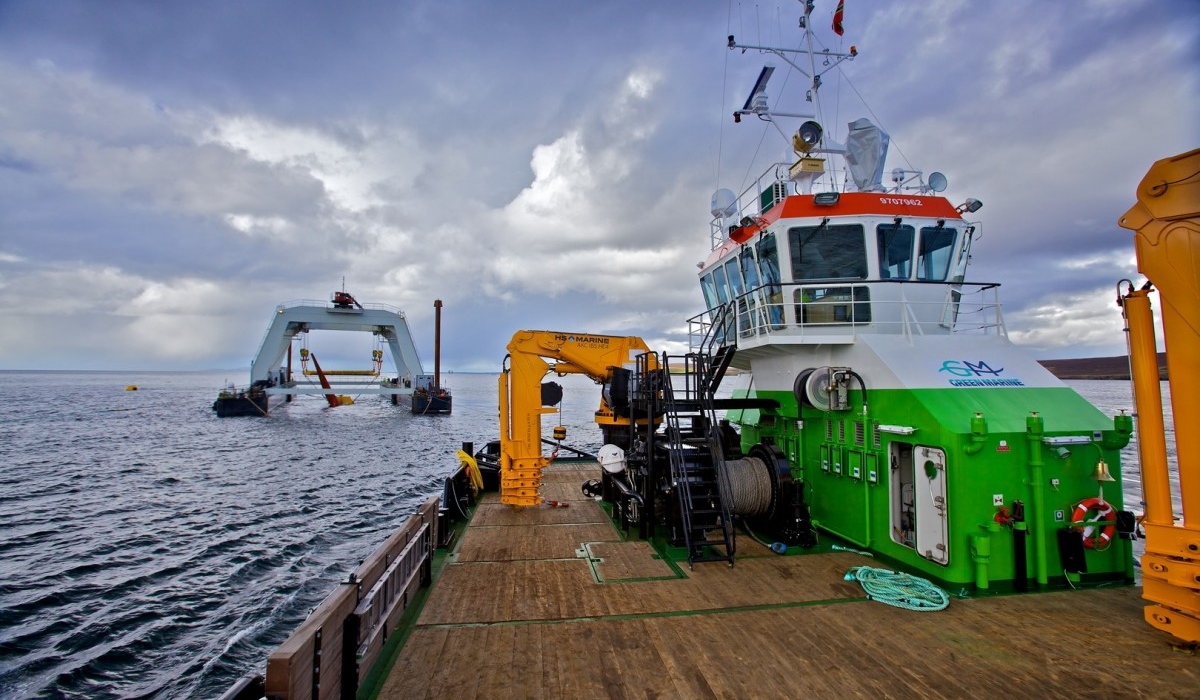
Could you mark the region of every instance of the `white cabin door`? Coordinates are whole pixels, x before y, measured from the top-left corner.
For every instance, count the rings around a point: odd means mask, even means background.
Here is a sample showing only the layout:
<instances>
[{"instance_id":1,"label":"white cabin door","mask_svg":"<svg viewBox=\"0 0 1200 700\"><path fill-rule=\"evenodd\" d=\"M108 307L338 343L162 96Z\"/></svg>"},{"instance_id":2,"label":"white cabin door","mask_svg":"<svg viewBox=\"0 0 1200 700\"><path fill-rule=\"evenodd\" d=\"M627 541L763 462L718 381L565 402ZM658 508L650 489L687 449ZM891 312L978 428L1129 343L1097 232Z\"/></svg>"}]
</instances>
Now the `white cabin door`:
<instances>
[{"instance_id":1,"label":"white cabin door","mask_svg":"<svg viewBox=\"0 0 1200 700\"><path fill-rule=\"evenodd\" d=\"M948 540L948 513L946 477L946 456L943 450L931 447L919 446L915 449L914 470L914 483L916 534L916 549L920 556L943 565L949 563Z\"/></svg>"}]
</instances>

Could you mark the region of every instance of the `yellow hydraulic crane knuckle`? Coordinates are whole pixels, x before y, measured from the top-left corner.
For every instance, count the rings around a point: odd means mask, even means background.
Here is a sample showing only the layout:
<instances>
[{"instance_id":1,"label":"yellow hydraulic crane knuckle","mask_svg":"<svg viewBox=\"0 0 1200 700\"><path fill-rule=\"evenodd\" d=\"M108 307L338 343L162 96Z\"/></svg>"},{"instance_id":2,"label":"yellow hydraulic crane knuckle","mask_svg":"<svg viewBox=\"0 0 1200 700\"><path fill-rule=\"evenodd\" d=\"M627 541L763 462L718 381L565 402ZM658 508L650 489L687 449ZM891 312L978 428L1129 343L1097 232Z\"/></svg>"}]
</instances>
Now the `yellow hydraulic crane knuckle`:
<instances>
[{"instance_id":1,"label":"yellow hydraulic crane knuckle","mask_svg":"<svg viewBox=\"0 0 1200 700\"><path fill-rule=\"evenodd\" d=\"M1200 424L1200 406L1194 398L1200 390L1200 149L1155 162L1137 188L1137 202L1117 223L1133 231L1139 270L1159 292L1173 415L1182 521L1175 524L1165 449L1156 348L1148 287L1125 295L1124 304L1129 331L1135 398L1138 408L1146 534L1143 597L1153 604L1144 609L1147 622L1186 641L1200 642L1200 434L1191 428Z\"/></svg>"}]
</instances>

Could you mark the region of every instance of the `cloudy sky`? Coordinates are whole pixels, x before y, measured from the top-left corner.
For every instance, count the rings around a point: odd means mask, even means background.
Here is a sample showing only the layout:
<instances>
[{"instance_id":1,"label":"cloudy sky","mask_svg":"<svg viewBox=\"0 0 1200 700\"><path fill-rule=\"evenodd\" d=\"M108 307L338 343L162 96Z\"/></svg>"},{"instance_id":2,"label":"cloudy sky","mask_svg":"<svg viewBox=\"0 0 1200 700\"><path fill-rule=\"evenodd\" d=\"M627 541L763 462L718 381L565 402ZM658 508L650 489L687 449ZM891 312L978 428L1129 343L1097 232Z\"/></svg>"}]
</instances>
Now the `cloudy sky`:
<instances>
[{"instance_id":1,"label":"cloudy sky","mask_svg":"<svg viewBox=\"0 0 1200 700\"><path fill-rule=\"evenodd\" d=\"M343 285L361 300L404 308L428 369L432 369L433 299L443 299L443 369L496 371L513 330L531 328L641 335L656 349L678 348L688 318L702 310L695 263L707 256L710 194L719 186L739 191L782 152L779 136L758 120L731 121L766 58L725 49L727 33L746 43L794 43L801 4L793 0L520 0L256 1L0 0L0 369L247 369L277 304L296 299L323 300ZM1200 3L1190 0L971 1L846 0L845 37L828 29L836 0L819 0L814 16L820 40L836 51L856 44L861 56L827 79L822 94L835 133L856 117L873 115L892 136L892 166L946 172L951 201L980 198L983 237L974 248L973 280L1000 282L1010 336L1040 358L1109 355L1125 351L1113 283L1136 275L1130 233L1115 225L1151 162L1200 146ZM773 85L800 90L775 102L777 109L802 107L801 80L777 72ZM331 352L369 359L371 343L329 339Z\"/></svg>"}]
</instances>

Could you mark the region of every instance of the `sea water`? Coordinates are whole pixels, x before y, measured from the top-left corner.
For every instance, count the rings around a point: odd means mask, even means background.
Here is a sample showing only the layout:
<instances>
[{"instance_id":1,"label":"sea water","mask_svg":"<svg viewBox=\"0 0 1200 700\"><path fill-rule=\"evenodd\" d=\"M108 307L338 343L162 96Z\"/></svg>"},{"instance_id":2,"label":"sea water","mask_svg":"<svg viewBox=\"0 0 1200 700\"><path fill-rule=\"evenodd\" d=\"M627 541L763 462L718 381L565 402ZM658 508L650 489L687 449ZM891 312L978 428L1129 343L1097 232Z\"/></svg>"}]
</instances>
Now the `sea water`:
<instances>
[{"instance_id":1,"label":"sea water","mask_svg":"<svg viewBox=\"0 0 1200 700\"><path fill-rule=\"evenodd\" d=\"M497 437L496 375L451 374L445 377L454 395L454 413L448 416L421 416L374 395L357 395L355 404L329 409L321 397L302 397L287 406L276 398L269 418L217 418L210 408L218 389L239 373L0 372L0 581L0 698L209 698L218 696L243 674L262 671L265 658L346 575L429 496L440 493L442 479L458 466L454 454L466 440L480 446ZM544 418L544 426L567 425L569 443L592 452L600 446L593 418L599 387L582 377L565 377L561 413ZM1091 381L1069 384L1108 414L1132 409L1128 382ZM1141 497L1137 469L1122 470L1127 503L1135 508ZM1137 465L1136 446L1123 452L1123 464Z\"/></svg>"}]
</instances>

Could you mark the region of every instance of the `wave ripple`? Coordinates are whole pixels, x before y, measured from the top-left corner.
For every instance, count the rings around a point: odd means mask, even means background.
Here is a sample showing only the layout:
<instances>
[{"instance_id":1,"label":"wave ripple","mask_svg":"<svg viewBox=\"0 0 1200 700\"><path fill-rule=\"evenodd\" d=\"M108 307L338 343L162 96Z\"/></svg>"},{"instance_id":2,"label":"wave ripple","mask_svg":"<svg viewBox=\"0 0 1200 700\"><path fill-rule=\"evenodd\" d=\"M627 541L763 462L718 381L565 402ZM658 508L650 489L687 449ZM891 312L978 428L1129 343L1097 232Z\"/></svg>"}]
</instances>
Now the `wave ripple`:
<instances>
[{"instance_id":1,"label":"wave ripple","mask_svg":"<svg viewBox=\"0 0 1200 700\"><path fill-rule=\"evenodd\" d=\"M209 407L226 375L209 373L120 373L0 372L0 523L0 698L181 698L218 696L245 672L261 671L267 656L352 568L413 512L420 501L440 491L440 481L456 463L452 455L464 440L493 439L495 376L455 375L456 410L453 416L419 416L368 395L353 405L326 411L323 401L298 400L265 419L217 419ZM122 391L135 382L139 392Z\"/></svg>"}]
</instances>

